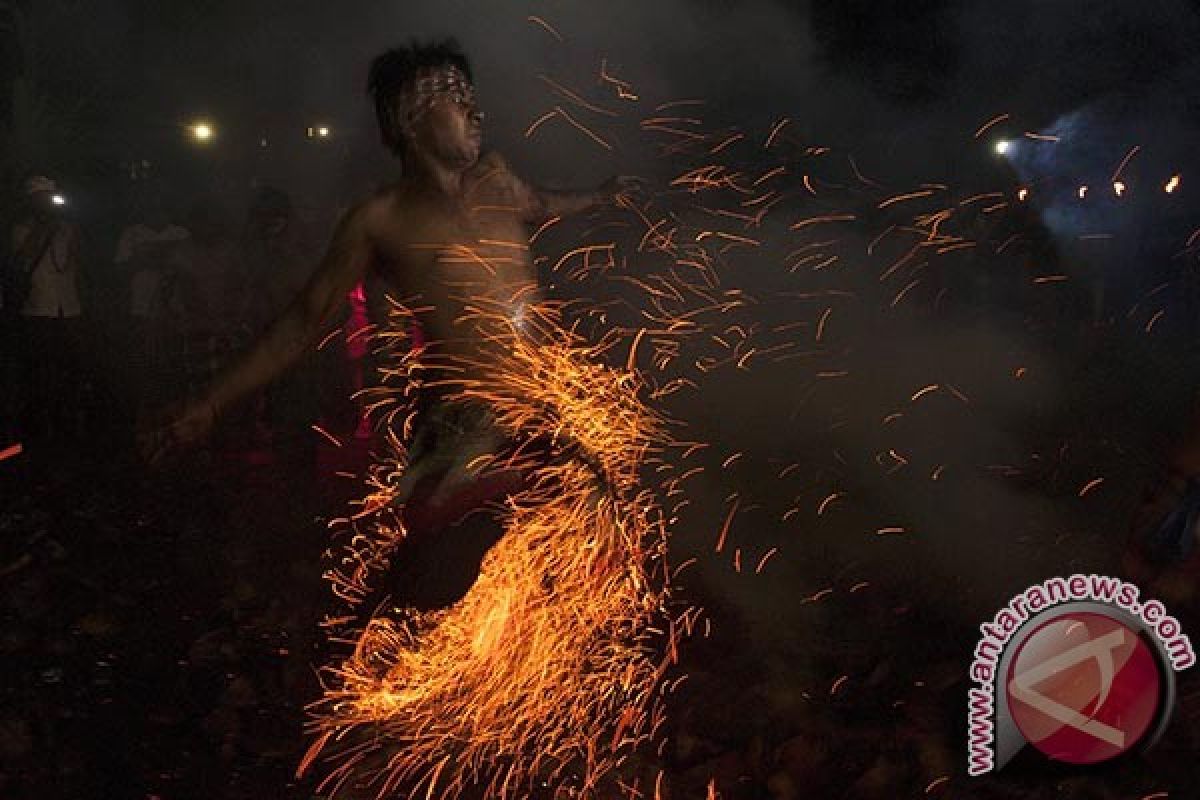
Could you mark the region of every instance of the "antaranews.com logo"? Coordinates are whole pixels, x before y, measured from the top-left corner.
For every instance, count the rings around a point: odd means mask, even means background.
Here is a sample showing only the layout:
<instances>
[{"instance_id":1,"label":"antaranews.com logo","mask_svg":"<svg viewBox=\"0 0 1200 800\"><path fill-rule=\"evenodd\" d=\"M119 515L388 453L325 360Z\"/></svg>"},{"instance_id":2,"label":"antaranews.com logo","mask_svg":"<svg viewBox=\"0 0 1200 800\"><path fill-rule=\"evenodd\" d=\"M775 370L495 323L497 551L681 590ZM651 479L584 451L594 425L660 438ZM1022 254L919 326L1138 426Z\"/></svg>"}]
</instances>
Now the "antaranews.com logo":
<instances>
[{"instance_id":1,"label":"antaranews.com logo","mask_svg":"<svg viewBox=\"0 0 1200 800\"><path fill-rule=\"evenodd\" d=\"M968 773L974 777L1002 768L1028 743L1051 759L1076 764L1093 764L1150 747L1164 731L1175 704L1175 674L1196 663L1192 645L1178 622L1157 599L1141 602L1139 587L1114 577L1077 574L1049 579L1018 594L987 623L980 625L982 636L973 653L968 713Z\"/></svg>"}]
</instances>

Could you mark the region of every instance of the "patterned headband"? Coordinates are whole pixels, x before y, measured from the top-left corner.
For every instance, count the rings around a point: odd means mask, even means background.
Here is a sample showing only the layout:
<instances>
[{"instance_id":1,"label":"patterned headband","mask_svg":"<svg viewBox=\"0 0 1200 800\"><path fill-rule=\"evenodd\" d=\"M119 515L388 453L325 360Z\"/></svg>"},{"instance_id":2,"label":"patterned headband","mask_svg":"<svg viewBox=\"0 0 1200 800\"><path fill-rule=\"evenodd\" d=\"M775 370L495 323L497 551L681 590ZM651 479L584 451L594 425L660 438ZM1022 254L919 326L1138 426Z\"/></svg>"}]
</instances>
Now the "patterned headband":
<instances>
[{"instance_id":1,"label":"patterned headband","mask_svg":"<svg viewBox=\"0 0 1200 800\"><path fill-rule=\"evenodd\" d=\"M429 110L438 95L452 93L460 95L464 102L471 103L474 99L474 87L464 73L455 66L423 69L417 77L401 90L398 105L402 128L408 130Z\"/></svg>"}]
</instances>

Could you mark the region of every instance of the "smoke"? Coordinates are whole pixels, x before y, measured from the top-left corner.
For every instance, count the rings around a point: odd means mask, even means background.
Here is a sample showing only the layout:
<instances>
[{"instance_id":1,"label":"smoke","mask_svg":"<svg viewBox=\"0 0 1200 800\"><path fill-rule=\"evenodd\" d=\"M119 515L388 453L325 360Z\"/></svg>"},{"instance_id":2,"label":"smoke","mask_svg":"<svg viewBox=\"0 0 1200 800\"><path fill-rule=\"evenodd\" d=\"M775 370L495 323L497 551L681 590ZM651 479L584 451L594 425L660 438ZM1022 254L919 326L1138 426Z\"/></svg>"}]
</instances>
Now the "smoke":
<instances>
[{"instance_id":1,"label":"smoke","mask_svg":"<svg viewBox=\"0 0 1200 800\"><path fill-rule=\"evenodd\" d=\"M328 119L352 164L351 192L362 194L398 171L379 143L364 87L367 64L379 51L410 39L455 35L473 60L490 146L502 150L531 180L584 187L621 171L672 178L679 165L661 157L637 123L663 102L698 98L706 128L736 127L758 142L784 117L793 140L852 154L865 175L899 192L922 182L945 182L959 199L974 190L1004 190L1045 173L1100 172L1134 144L1144 144L1143 158L1180 146L1192 129L1181 127L1198 19L1183 0L1131 3L1016 0L1006 3L833 4L829 3L636 1L511 4L452 0L339 4L274 0L204 12L183 6L158 13L142 58L148 106L223 107L247 129ZM985 605L995 599L993 591L1036 565L1012 539L1061 531L1072 511L994 477L987 467L1029 461L1034 446L1025 431L1041 411L1068 402L1061 343L1029 333L1020 314L986 311L969 323L907 315L882 302L878 267L866 255L867 245L880 231L864 224L841 235L842 262L830 278L782 270L786 251L776 228L764 227L762 247L730 263L726 284L775 301L758 306L762 324L805 319L809 338L822 309L779 301L780 286L841 289L863 299L834 311L827 333L851 379L814 382L810 368L795 360L712 375L674 411L714 439L721 453L747 452L736 468L711 470L697 486L697 501L682 524L681 550L708 553L733 491L764 507L733 527L749 553L782 547L770 570L790 578L769 585L819 588L829 578L814 552L834 552L834 563L878 570L886 560L911 579L918 563L937 575L976 578ZM1023 142L1007 163L972 135L983 121L1009 113L1013 132L1040 131L1073 140L1054 150ZM737 589L730 564L713 558L705 575L747 601L779 602L765 589ZM566 106L612 146L605 148L559 118L526 135L529 125L556 106ZM616 113L613 117L569 106L542 75ZM816 505L832 491L846 491L852 515L815 516ZM911 394L929 384L958 387L970 404L942 390L910 409ZM911 457L909 466L890 476L875 458L891 449ZM637 102L622 97L600 77L602 66L638 94ZM1046 204L1046 221L1059 234L1073 229ZM907 538L883 539L874 530L892 525L908 530ZM778 213L808 214L818 201L796 201ZM907 412L903 425L886 428L880 420L901 408ZM799 497L805 511L784 524L779 516ZM801 463L791 484L776 477L787 463ZM947 57L916 58L927 46L945 48ZM938 464L947 464L943 484L927 477ZM915 57L902 63L889 54L899 49ZM1031 378L1020 384L1012 375L1022 366ZM756 156L738 155L749 170ZM895 91L897 82L923 91Z\"/></svg>"}]
</instances>

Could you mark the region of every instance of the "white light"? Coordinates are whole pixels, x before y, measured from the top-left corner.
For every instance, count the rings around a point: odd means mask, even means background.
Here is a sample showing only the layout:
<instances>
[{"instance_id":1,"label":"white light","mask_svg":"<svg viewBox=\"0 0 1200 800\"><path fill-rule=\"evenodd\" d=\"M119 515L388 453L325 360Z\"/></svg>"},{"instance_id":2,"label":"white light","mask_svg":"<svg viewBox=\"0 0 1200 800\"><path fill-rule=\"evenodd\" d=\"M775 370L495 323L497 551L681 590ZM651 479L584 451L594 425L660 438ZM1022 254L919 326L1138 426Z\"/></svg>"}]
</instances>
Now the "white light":
<instances>
[{"instance_id":1,"label":"white light","mask_svg":"<svg viewBox=\"0 0 1200 800\"><path fill-rule=\"evenodd\" d=\"M317 128L317 135L321 137L325 137L329 136L330 130L327 126L321 126Z\"/></svg>"},{"instance_id":2,"label":"white light","mask_svg":"<svg viewBox=\"0 0 1200 800\"><path fill-rule=\"evenodd\" d=\"M51 196L51 201L54 205L61 206L66 205L66 201L65 197L60 194L55 194Z\"/></svg>"},{"instance_id":3,"label":"white light","mask_svg":"<svg viewBox=\"0 0 1200 800\"><path fill-rule=\"evenodd\" d=\"M1089 188L1085 185L1079 187L1078 194L1079 199L1084 199Z\"/></svg>"},{"instance_id":4,"label":"white light","mask_svg":"<svg viewBox=\"0 0 1200 800\"><path fill-rule=\"evenodd\" d=\"M199 122L191 126L190 130L194 138L199 141L206 141L212 138L214 131L212 127L209 123Z\"/></svg>"},{"instance_id":5,"label":"white light","mask_svg":"<svg viewBox=\"0 0 1200 800\"><path fill-rule=\"evenodd\" d=\"M1023 202L1027 199L1029 192L1028 188L1020 188L1017 193L1018 200Z\"/></svg>"},{"instance_id":6,"label":"white light","mask_svg":"<svg viewBox=\"0 0 1200 800\"><path fill-rule=\"evenodd\" d=\"M1123 196L1126 186L1123 182L1119 181L1115 181L1113 184L1113 188L1114 192L1118 197Z\"/></svg>"},{"instance_id":7,"label":"white light","mask_svg":"<svg viewBox=\"0 0 1200 800\"><path fill-rule=\"evenodd\" d=\"M1171 177L1164 187L1164 191L1169 194L1174 192L1181 184L1181 176L1177 174Z\"/></svg>"},{"instance_id":8,"label":"white light","mask_svg":"<svg viewBox=\"0 0 1200 800\"><path fill-rule=\"evenodd\" d=\"M1000 140L995 143L994 150L999 155L1003 155L1007 154L1010 148L1010 142L1006 140Z\"/></svg>"}]
</instances>

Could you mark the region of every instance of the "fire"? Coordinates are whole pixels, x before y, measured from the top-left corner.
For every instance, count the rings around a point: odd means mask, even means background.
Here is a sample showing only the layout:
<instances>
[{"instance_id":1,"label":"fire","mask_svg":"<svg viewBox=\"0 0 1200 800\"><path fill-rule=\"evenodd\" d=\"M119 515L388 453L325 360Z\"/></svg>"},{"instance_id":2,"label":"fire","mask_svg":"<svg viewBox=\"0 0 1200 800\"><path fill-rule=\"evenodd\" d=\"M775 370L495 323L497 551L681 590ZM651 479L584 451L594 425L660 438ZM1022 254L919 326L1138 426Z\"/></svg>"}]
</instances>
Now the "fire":
<instances>
[{"instance_id":1,"label":"fire","mask_svg":"<svg viewBox=\"0 0 1200 800\"><path fill-rule=\"evenodd\" d=\"M522 331L505 314L477 307L471 312L490 345L467 379L453 379L451 403L484 403L499 427L518 444L516 455L478 458L471 469L480 473L519 466L530 478L494 512L507 531L485 558L476 584L459 602L441 611L375 615L362 630L349 657L329 671L325 697L312 708L315 740L300 770L306 770L318 757L335 762L321 790L455 797L472 784L485 785L488 797L527 797L535 784L551 786L555 796L589 797L634 748L653 736L662 719L660 683L675 642L675 626L667 617L666 527L652 493L638 486L639 469L666 444L665 422L642 405L637 394L644 388L636 372L599 365L594 358L612 343L590 346L558 325L556 310L530 305ZM329 576L339 597L360 603L405 533L393 506L407 456L397 436L394 457L375 471L375 486L356 522L369 532L352 535L339 568ZM391 366L394 375L421 376L430 366L408 351ZM406 397L393 388L391 398L393 420L405 419ZM548 444L550 456L534 457L528 451Z\"/></svg>"}]
</instances>

